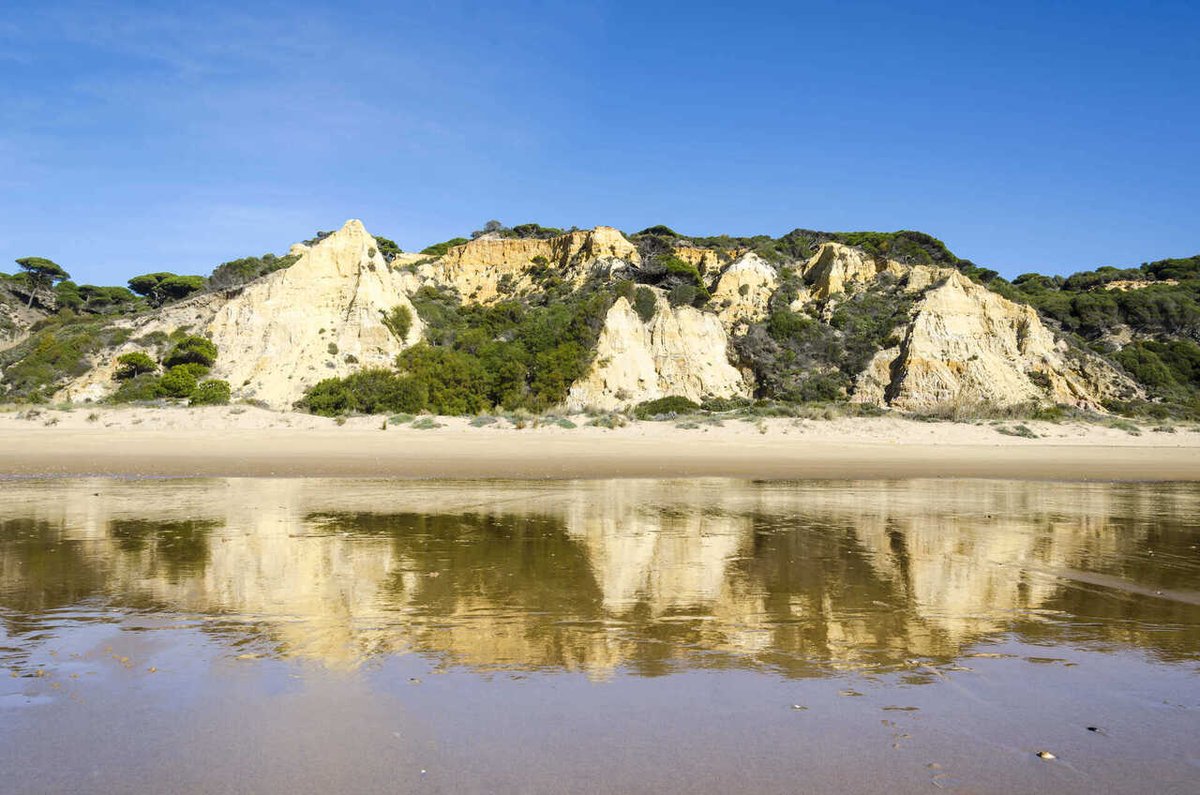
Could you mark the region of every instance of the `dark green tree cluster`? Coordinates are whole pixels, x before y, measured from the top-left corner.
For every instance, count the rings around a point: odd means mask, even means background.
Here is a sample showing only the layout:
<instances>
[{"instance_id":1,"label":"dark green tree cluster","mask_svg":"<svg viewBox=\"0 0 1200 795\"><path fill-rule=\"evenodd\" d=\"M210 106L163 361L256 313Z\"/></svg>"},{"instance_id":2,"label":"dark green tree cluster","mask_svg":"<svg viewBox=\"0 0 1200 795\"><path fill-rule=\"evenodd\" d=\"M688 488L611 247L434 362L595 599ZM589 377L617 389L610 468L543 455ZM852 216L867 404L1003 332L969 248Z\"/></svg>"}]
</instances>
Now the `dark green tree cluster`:
<instances>
[{"instance_id":1,"label":"dark green tree cluster","mask_svg":"<svg viewBox=\"0 0 1200 795\"><path fill-rule=\"evenodd\" d=\"M257 257L247 257L223 263L215 268L208 280L208 287L213 290L224 290L233 289L273 272L290 267L299 259L298 255L277 256L270 252Z\"/></svg>"},{"instance_id":2,"label":"dark green tree cluster","mask_svg":"<svg viewBox=\"0 0 1200 795\"><path fill-rule=\"evenodd\" d=\"M467 238L458 237L426 247L420 253L427 256L434 257L440 257L445 255L450 249L470 242Z\"/></svg>"},{"instance_id":3,"label":"dark green tree cluster","mask_svg":"<svg viewBox=\"0 0 1200 795\"><path fill-rule=\"evenodd\" d=\"M795 273L786 273L779 290L771 298L767 320L752 325L746 334L733 340L734 352L740 363L756 374L757 397L797 402L842 400L851 392L855 376L863 370L876 352L899 344L898 330L907 320L918 296L905 290L902 282L891 277L883 277L868 289L849 295L834 297L824 304L813 306L810 313L791 310L799 285ZM827 308L831 309L828 324L819 319Z\"/></svg>"},{"instance_id":4,"label":"dark green tree cluster","mask_svg":"<svg viewBox=\"0 0 1200 795\"><path fill-rule=\"evenodd\" d=\"M170 272L156 272L133 277L128 283L130 290L146 298L151 305L157 307L165 303L182 299L205 288L207 280L201 276L178 275Z\"/></svg>"},{"instance_id":5,"label":"dark green tree cluster","mask_svg":"<svg viewBox=\"0 0 1200 795\"><path fill-rule=\"evenodd\" d=\"M388 238L380 236L375 236L374 239L380 254L384 257L385 261L390 262L403 252L399 245L392 240Z\"/></svg>"},{"instance_id":6,"label":"dark green tree cluster","mask_svg":"<svg viewBox=\"0 0 1200 795\"><path fill-rule=\"evenodd\" d=\"M615 298L610 291L594 283L573 292L559 287L524 300L507 300L491 306L463 305L454 294L426 287L413 296L413 303L425 327L426 341L401 352L394 370L370 370L341 379L329 379L314 386L298 404L303 409L326 415L372 411L423 411L451 415L471 414L496 408L543 410L562 403L572 382L586 374L606 312Z\"/></svg>"},{"instance_id":7,"label":"dark green tree cluster","mask_svg":"<svg viewBox=\"0 0 1200 795\"><path fill-rule=\"evenodd\" d=\"M118 357L114 376L121 384L109 400L116 403L156 400L160 398L187 399L190 405L212 405L229 403L231 392L229 384L223 380L205 379L217 358L217 347L212 341L200 336L176 333L173 338L174 343L163 358L161 375L159 371L159 363L144 351L131 352Z\"/></svg>"},{"instance_id":8,"label":"dark green tree cluster","mask_svg":"<svg viewBox=\"0 0 1200 795\"><path fill-rule=\"evenodd\" d=\"M95 315L122 314L143 308L144 304L133 292L123 287L110 286L78 285L68 279L55 285L54 292L59 311L64 310Z\"/></svg>"}]
</instances>

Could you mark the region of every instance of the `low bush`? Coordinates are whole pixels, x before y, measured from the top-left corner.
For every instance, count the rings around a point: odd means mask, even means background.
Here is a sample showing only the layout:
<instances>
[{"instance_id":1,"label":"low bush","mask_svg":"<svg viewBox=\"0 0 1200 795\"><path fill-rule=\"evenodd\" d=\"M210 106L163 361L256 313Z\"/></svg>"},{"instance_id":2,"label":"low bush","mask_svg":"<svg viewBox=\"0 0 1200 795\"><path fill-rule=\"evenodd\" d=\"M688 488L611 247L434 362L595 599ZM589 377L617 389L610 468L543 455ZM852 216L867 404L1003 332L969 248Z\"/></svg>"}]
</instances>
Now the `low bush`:
<instances>
[{"instance_id":1,"label":"low bush","mask_svg":"<svg viewBox=\"0 0 1200 795\"><path fill-rule=\"evenodd\" d=\"M654 293L650 288L643 286L638 286L633 294L633 307L638 316L644 323L648 323L653 317L657 310L657 299Z\"/></svg>"},{"instance_id":2,"label":"low bush","mask_svg":"<svg viewBox=\"0 0 1200 795\"><path fill-rule=\"evenodd\" d=\"M117 389L107 400L111 403L117 403L146 402L155 400L161 397L160 384L160 377L152 374L142 374L122 381Z\"/></svg>"},{"instance_id":3,"label":"low bush","mask_svg":"<svg viewBox=\"0 0 1200 795\"><path fill-rule=\"evenodd\" d=\"M229 403L231 398L231 388L227 381L216 379L199 382L190 397L189 405L225 405Z\"/></svg>"},{"instance_id":4,"label":"low bush","mask_svg":"<svg viewBox=\"0 0 1200 795\"><path fill-rule=\"evenodd\" d=\"M218 353L217 346L211 340L195 335L187 335L176 342L162 362L168 368L184 364L199 364L205 366L211 366L216 360Z\"/></svg>"},{"instance_id":5,"label":"low bush","mask_svg":"<svg viewBox=\"0 0 1200 795\"><path fill-rule=\"evenodd\" d=\"M404 341L407 337L412 325L412 313L407 306L397 305L383 315L383 324L398 340Z\"/></svg>"},{"instance_id":6,"label":"low bush","mask_svg":"<svg viewBox=\"0 0 1200 795\"><path fill-rule=\"evenodd\" d=\"M465 244L469 242L468 238L457 237L446 241L426 247L420 253L427 256L438 257L444 256L450 248Z\"/></svg>"},{"instance_id":7,"label":"low bush","mask_svg":"<svg viewBox=\"0 0 1200 795\"><path fill-rule=\"evenodd\" d=\"M164 373L159 380L159 392L161 396L182 399L191 397L198 384L197 377L191 368L184 366L175 366Z\"/></svg>"},{"instance_id":8,"label":"low bush","mask_svg":"<svg viewBox=\"0 0 1200 795\"><path fill-rule=\"evenodd\" d=\"M1005 435L1030 439L1034 439L1038 438L1038 434L1024 424L1012 426L998 426L996 429L998 433Z\"/></svg>"},{"instance_id":9,"label":"low bush","mask_svg":"<svg viewBox=\"0 0 1200 795\"><path fill-rule=\"evenodd\" d=\"M322 416L337 416L352 413L372 414L389 413L415 413L423 409L427 399L427 391L424 385L410 376L403 376L389 370L378 368L364 370L344 378L331 378L319 382L307 391L304 397L297 403L297 407Z\"/></svg>"},{"instance_id":10,"label":"low bush","mask_svg":"<svg viewBox=\"0 0 1200 795\"><path fill-rule=\"evenodd\" d=\"M687 414L700 410L700 405L689 399L681 396L669 396L658 399L644 402L637 405L634 410L634 416L640 420L663 418L673 419L677 414Z\"/></svg>"}]
</instances>

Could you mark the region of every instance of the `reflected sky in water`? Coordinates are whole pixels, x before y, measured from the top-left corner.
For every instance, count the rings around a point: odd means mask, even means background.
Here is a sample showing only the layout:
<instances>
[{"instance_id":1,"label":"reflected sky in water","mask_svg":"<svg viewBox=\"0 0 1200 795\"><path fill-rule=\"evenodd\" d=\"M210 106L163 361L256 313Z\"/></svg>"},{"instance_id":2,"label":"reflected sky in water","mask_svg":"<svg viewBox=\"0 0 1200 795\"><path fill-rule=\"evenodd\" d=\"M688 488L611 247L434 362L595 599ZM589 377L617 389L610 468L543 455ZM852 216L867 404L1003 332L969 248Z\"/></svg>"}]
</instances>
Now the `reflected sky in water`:
<instances>
[{"instance_id":1,"label":"reflected sky in water","mask_svg":"<svg viewBox=\"0 0 1200 795\"><path fill-rule=\"evenodd\" d=\"M493 752L491 767L442 782L446 791L506 789L495 774L518 757L510 743L554 744L562 731L579 738L528 776L505 779L515 789L630 791L636 781L571 778L597 761L585 752L616 726L631 737L693 705L740 693L704 720L688 713L664 736L708 759L701 737L725 753L754 737L789 748L795 726L772 710L829 713L808 738L821 759L831 758L820 737L844 735L841 747L858 747L865 726L887 729L889 748L901 751L917 729L903 727L937 709L972 728L943 736L937 752L976 760L976 783L925 759L906 780L914 790L973 787L984 781L1078 792L1104 783L1122 792L1116 772L1099 783L1057 769L997 767L997 746L1025 760L1022 732L1078 708L1079 722L1132 720L1141 742L1170 733L1161 791L1186 791L1200 755L1185 742L1200 713L1200 489L1194 485L941 481L769 483L717 480L456 483L296 479L88 480L0 482L0 664L11 686L0 690L0 763L37 756L36 730L67 742L73 724L95 727L141 703L137 721L168 751L187 747L175 734L180 709L204 726L203 704L270 715L303 693L299 715L328 722L338 739L379 721L381 736L405 736L402 756L415 767L444 757L446 737L471 738L472 759L453 758L463 771ZM714 768L680 791L781 790L794 776L782 751L748 780L737 765ZM393 748L369 765L326 756L342 744L337 738L305 755L345 774L329 784L371 790L394 774ZM219 735L235 746L280 744L282 759L304 745L268 719L249 740L221 714ZM230 765L256 787L306 789L315 779L297 762L293 780L248 760ZM428 680L456 684L425 705L432 717L389 730L398 715L433 689ZM894 761L860 747L862 775L892 775ZM834 792L845 784L843 768L815 765L811 781ZM564 690L589 709L564 715L548 694ZM44 791L49 759L34 770L16 791ZM102 778L115 791L154 784L155 778ZM665 761L648 757L624 763L652 779ZM506 707L484 718L470 708L499 699ZM211 769L195 769L195 789L212 787ZM859 725L848 703L877 711ZM1151 773L1126 763L1131 787ZM440 739L413 746L409 732ZM1029 714L1008 722L1022 702ZM381 742L373 733L354 747Z\"/></svg>"}]
</instances>

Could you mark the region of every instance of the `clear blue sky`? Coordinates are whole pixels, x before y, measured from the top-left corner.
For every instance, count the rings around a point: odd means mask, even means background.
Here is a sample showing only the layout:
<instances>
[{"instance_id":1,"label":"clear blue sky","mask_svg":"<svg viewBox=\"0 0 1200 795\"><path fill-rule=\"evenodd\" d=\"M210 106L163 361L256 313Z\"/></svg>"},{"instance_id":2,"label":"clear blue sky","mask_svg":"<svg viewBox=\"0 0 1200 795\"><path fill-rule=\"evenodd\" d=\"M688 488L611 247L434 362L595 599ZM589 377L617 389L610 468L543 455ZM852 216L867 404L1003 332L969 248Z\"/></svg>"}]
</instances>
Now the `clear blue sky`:
<instances>
[{"instance_id":1,"label":"clear blue sky","mask_svg":"<svg viewBox=\"0 0 1200 795\"><path fill-rule=\"evenodd\" d=\"M798 226L828 230L913 228L935 234L959 254L1010 276L1029 270L1060 272L1200 253L1200 2L740 2L366 2L109 3L0 0L0 271L21 255L51 256L82 282L115 283L150 270L204 273L223 260L285 247L353 216L410 250L469 231L491 218L559 226L609 224L630 231L661 222L688 234L781 234Z\"/></svg>"}]
</instances>

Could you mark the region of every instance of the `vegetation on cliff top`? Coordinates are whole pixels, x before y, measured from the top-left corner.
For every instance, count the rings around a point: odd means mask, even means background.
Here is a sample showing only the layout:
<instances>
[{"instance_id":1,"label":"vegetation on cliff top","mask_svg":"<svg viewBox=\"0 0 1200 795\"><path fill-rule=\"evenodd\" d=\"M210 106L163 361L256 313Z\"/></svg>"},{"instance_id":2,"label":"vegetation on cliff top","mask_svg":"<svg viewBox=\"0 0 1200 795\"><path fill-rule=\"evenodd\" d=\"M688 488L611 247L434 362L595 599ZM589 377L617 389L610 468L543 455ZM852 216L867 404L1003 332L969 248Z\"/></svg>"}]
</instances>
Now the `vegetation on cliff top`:
<instances>
[{"instance_id":1,"label":"vegetation on cliff top","mask_svg":"<svg viewBox=\"0 0 1200 795\"><path fill-rule=\"evenodd\" d=\"M953 254L941 240L920 232L822 232L798 228L784 235L687 237L661 224L628 235L641 254L641 264L627 272L632 279L568 290L548 267L535 278L539 291L487 307L461 304L457 296L427 286L412 300L426 328L426 341L402 354L394 372L325 382L305 406L322 413L364 410L366 403L395 405L398 411L470 412L493 408L541 410L562 402L571 383L586 372L607 309L616 295L625 295L645 322L653 317L658 301L647 285L665 290L671 305L706 306L720 269L698 267L681 255L680 246L714 250L722 264L749 250L778 265L808 260L824 242L835 241L906 263L952 267L1003 296L1033 306L1054 328L1123 368L1169 411L1200 417L1200 256L1156 261L1129 268L1103 267L1065 277L1026 273L1010 281ZM232 290L294 263L299 256L266 254L223 262L207 277L160 271L134 276L127 287L75 284L65 269L44 257L22 257L18 274L0 274L0 287L11 309L17 301L46 317L29 329L29 338L0 354L0 396L10 400L44 400L66 381L82 374L130 335L112 320L178 301L202 291ZM877 350L892 346L917 297L890 278L797 312L789 307L798 287L793 268L782 267L780 288L770 301L768 316L732 342L737 362L755 374L760 398L799 401L845 399L855 378ZM146 373L144 361L128 362L119 392L142 397L156 390L194 394L204 374L171 371L181 365L211 366L197 361L166 362L171 352L159 349L151 358L166 370ZM470 236L546 240L565 231L532 223L508 227L493 220ZM397 337L406 337L414 318L399 307L384 320ZM426 248L422 253L435 258L469 239L460 237ZM401 248L388 238L376 237L378 251L391 260ZM10 336L18 329L12 310L0 314L1 331ZM1123 405L1116 409L1143 412L1147 407ZM337 396L362 391L362 399Z\"/></svg>"}]
</instances>

